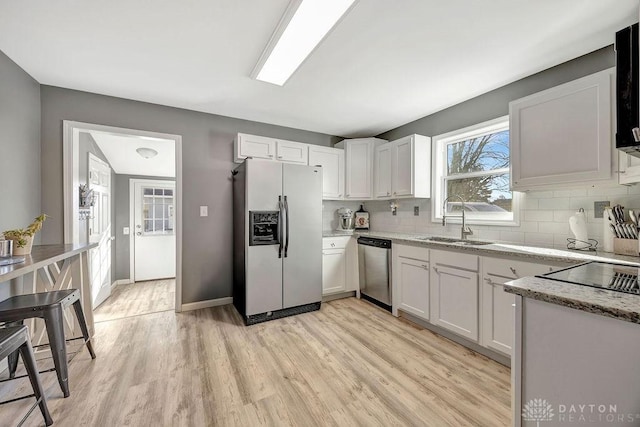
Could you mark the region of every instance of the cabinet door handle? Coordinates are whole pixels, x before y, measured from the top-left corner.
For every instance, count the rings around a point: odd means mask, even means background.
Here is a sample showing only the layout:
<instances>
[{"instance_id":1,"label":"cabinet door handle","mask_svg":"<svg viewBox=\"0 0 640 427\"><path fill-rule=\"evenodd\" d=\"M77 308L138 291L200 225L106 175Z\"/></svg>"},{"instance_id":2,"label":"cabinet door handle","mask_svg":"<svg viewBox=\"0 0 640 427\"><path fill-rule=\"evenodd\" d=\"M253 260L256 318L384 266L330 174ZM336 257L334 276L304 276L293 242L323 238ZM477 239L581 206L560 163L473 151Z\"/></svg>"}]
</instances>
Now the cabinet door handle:
<instances>
[{"instance_id":1,"label":"cabinet door handle","mask_svg":"<svg viewBox=\"0 0 640 427\"><path fill-rule=\"evenodd\" d=\"M618 173L623 174L627 172L624 170L617 170L615 171L614 172L614 173Z\"/></svg>"},{"instance_id":2,"label":"cabinet door handle","mask_svg":"<svg viewBox=\"0 0 640 427\"><path fill-rule=\"evenodd\" d=\"M282 159L284 157L282 156L278 156L278 159Z\"/></svg>"},{"instance_id":3,"label":"cabinet door handle","mask_svg":"<svg viewBox=\"0 0 640 427\"><path fill-rule=\"evenodd\" d=\"M423 269L428 270L429 270L429 269L428 265L423 264L422 267Z\"/></svg>"},{"instance_id":4,"label":"cabinet door handle","mask_svg":"<svg viewBox=\"0 0 640 427\"><path fill-rule=\"evenodd\" d=\"M344 195L340 194L339 193L338 197L342 197Z\"/></svg>"},{"instance_id":5,"label":"cabinet door handle","mask_svg":"<svg viewBox=\"0 0 640 427\"><path fill-rule=\"evenodd\" d=\"M273 154L269 154L268 157L272 158L275 156Z\"/></svg>"},{"instance_id":6,"label":"cabinet door handle","mask_svg":"<svg viewBox=\"0 0 640 427\"><path fill-rule=\"evenodd\" d=\"M437 268L438 267L434 267L434 269L433 269L435 273L439 274L439 272Z\"/></svg>"},{"instance_id":7,"label":"cabinet door handle","mask_svg":"<svg viewBox=\"0 0 640 427\"><path fill-rule=\"evenodd\" d=\"M516 269L512 267L509 267L513 275L518 277L518 275Z\"/></svg>"},{"instance_id":8,"label":"cabinet door handle","mask_svg":"<svg viewBox=\"0 0 640 427\"><path fill-rule=\"evenodd\" d=\"M331 243L331 247L335 247L335 243Z\"/></svg>"},{"instance_id":9,"label":"cabinet door handle","mask_svg":"<svg viewBox=\"0 0 640 427\"><path fill-rule=\"evenodd\" d=\"M510 305L513 307L516 307L516 304L514 303Z\"/></svg>"}]
</instances>

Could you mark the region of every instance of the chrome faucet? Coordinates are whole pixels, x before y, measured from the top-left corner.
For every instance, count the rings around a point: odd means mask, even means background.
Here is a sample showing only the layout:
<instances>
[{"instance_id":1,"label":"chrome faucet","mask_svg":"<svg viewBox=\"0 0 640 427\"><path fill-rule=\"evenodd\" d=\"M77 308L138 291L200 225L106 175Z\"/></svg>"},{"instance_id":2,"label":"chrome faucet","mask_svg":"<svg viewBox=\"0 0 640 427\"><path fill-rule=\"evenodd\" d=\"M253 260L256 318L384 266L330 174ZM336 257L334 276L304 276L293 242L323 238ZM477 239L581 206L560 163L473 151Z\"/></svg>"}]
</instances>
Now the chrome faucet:
<instances>
[{"instance_id":1,"label":"chrome faucet","mask_svg":"<svg viewBox=\"0 0 640 427\"><path fill-rule=\"evenodd\" d=\"M462 220L461 233L461 240L466 240L468 235L472 235L473 231L466 225L465 214L465 203L461 196L457 195L451 195L446 198L443 202L443 206L442 225L445 226L446 224L446 216L447 218L446 212L447 204L448 200L452 197L457 197L461 201L462 205L462 212L461 216Z\"/></svg>"}]
</instances>

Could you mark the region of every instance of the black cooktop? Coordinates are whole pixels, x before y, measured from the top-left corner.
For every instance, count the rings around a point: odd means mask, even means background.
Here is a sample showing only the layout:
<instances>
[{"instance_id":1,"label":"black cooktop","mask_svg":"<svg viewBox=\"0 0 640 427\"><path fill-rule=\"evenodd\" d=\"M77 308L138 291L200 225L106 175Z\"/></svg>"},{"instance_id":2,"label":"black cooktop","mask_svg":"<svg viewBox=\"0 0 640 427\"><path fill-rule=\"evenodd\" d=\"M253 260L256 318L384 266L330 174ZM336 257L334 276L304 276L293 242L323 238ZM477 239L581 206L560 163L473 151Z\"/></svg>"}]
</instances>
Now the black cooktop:
<instances>
[{"instance_id":1,"label":"black cooktop","mask_svg":"<svg viewBox=\"0 0 640 427\"><path fill-rule=\"evenodd\" d=\"M638 277L640 273L640 267L610 263L594 261L538 276L539 277L563 282L588 286L632 294L640 295L640 286L638 281Z\"/></svg>"}]
</instances>

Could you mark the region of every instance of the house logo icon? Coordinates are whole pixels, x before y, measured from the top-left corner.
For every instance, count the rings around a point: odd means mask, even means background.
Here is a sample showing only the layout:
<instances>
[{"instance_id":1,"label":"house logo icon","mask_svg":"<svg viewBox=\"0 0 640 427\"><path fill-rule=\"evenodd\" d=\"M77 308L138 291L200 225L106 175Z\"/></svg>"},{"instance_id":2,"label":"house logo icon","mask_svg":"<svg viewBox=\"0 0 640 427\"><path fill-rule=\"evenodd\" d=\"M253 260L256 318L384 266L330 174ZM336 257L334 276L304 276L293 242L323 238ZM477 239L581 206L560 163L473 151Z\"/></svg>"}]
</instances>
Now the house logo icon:
<instances>
[{"instance_id":1,"label":"house logo icon","mask_svg":"<svg viewBox=\"0 0 640 427\"><path fill-rule=\"evenodd\" d=\"M530 400L525 404L523 408L522 415L523 420L528 421L536 421L536 427L540 427L540 421L550 421L554 418L553 408L551 404L545 399L536 398Z\"/></svg>"}]
</instances>

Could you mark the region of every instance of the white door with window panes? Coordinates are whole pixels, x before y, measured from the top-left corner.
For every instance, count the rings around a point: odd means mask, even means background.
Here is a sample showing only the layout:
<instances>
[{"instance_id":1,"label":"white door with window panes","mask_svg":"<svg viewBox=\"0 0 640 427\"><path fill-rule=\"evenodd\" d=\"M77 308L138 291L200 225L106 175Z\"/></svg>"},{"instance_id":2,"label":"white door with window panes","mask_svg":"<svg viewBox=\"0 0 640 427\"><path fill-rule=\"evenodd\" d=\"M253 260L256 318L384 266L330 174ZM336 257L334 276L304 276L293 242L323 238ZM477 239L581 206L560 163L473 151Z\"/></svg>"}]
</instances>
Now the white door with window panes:
<instances>
[{"instance_id":1,"label":"white door with window panes","mask_svg":"<svg viewBox=\"0 0 640 427\"><path fill-rule=\"evenodd\" d=\"M501 118L439 136L433 138L434 177L434 190L432 219L440 222L446 209L447 221L458 222L464 205L466 220L472 224L512 224L517 222L517 193L510 190L509 124L508 117ZM445 207L443 201L448 198Z\"/></svg>"},{"instance_id":2,"label":"white door with window panes","mask_svg":"<svg viewBox=\"0 0 640 427\"><path fill-rule=\"evenodd\" d=\"M89 252L90 260L91 294L94 309L110 296L111 284L111 244L112 240L111 229L111 169L109 165L89 152L87 177L89 189L93 190L94 202L88 222L87 234L89 243L98 243L98 246Z\"/></svg>"},{"instance_id":3,"label":"white door with window panes","mask_svg":"<svg viewBox=\"0 0 640 427\"><path fill-rule=\"evenodd\" d=\"M175 182L169 181L131 180L134 187L134 227L133 231L134 247L134 281L154 280L175 277L176 271L176 243L174 225Z\"/></svg>"}]
</instances>

